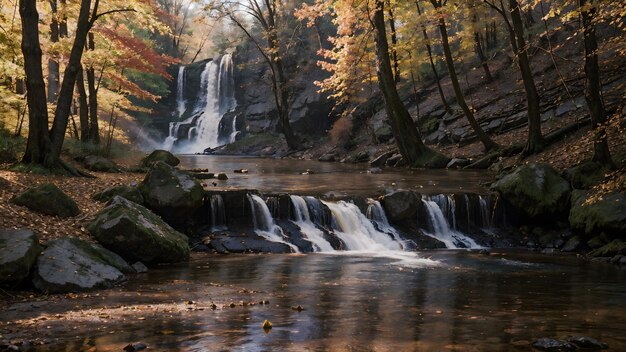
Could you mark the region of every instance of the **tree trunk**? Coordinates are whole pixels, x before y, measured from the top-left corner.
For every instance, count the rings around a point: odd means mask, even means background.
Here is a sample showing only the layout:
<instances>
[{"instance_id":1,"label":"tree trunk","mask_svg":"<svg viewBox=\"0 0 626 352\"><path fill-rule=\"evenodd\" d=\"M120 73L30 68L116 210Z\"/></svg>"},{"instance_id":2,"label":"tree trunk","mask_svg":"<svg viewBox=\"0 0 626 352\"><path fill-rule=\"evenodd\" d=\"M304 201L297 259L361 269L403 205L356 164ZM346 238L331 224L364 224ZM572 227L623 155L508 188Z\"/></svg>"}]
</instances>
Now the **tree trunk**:
<instances>
[{"instance_id":1,"label":"tree trunk","mask_svg":"<svg viewBox=\"0 0 626 352\"><path fill-rule=\"evenodd\" d=\"M396 29L395 24L395 20L392 8L391 8L389 0L387 0L388 8L388 14L389 16L388 21L390 30L392 46L391 50L391 54L393 61L393 66L394 80L397 84L399 82L400 78L399 60L398 58L397 47L398 43Z\"/></svg>"},{"instance_id":2,"label":"tree trunk","mask_svg":"<svg viewBox=\"0 0 626 352\"><path fill-rule=\"evenodd\" d=\"M436 83L438 91L442 104L444 108L447 112L452 113L452 110L447 101L441 85L441 80L436 68L433 57L432 50L429 39L428 34L426 30L426 27L422 25L422 30L423 36L425 40L427 52L431 69L433 73ZM418 0L416 0L415 3L418 13L418 15L422 16L421 8L420 8Z\"/></svg>"},{"instance_id":3,"label":"tree trunk","mask_svg":"<svg viewBox=\"0 0 626 352\"><path fill-rule=\"evenodd\" d=\"M449 43L446 25L444 18L440 16L439 21L439 29L441 34L442 44L450 77L456 97L458 103L476 134L479 140L483 143L485 151L488 151L498 146L484 131L477 122L471 110L466 103L463 93L460 86L454 65L452 54ZM435 0L431 0L432 4L438 9L442 6Z\"/></svg>"},{"instance_id":4,"label":"tree trunk","mask_svg":"<svg viewBox=\"0 0 626 352\"><path fill-rule=\"evenodd\" d=\"M26 78L27 100L29 112L29 131L26 150L21 162L39 164L50 167L56 164L58 154L54 153L48 133L48 116L44 78L42 68L42 52L40 47L38 25L39 17L36 6L36 0L19 0L19 9L22 26L22 39L21 48L24 58L24 65Z\"/></svg>"},{"instance_id":5,"label":"tree trunk","mask_svg":"<svg viewBox=\"0 0 626 352\"><path fill-rule=\"evenodd\" d=\"M76 34L70 54L69 61L64 73L56 109L52 128L50 132L50 138L56 155L60 155L64 140L69 118L73 96L73 92L80 65L81 60L86 41L87 35L92 25L89 14L91 5L91 0L81 0L81 5L77 23ZM95 0L94 13L96 13L97 7L99 1Z\"/></svg>"},{"instance_id":6,"label":"tree trunk","mask_svg":"<svg viewBox=\"0 0 626 352\"><path fill-rule=\"evenodd\" d=\"M47 101L50 103L55 103L57 99L59 88L59 63L55 53L48 58L48 88ZM59 39L59 23L57 17L57 0L50 0L51 11L50 34L50 39L51 43L58 43Z\"/></svg>"},{"instance_id":7,"label":"tree trunk","mask_svg":"<svg viewBox=\"0 0 626 352\"><path fill-rule=\"evenodd\" d=\"M480 37L478 32L475 32L474 35L475 45L477 54L479 58L481 64L485 73L485 77L488 82L493 82L493 77L490 71L487 61L487 59L482 48Z\"/></svg>"},{"instance_id":8,"label":"tree trunk","mask_svg":"<svg viewBox=\"0 0 626 352\"><path fill-rule=\"evenodd\" d=\"M377 72L379 87L383 94L385 102L385 106L391 128L399 150L405 160L409 165L416 166L425 166L429 157L437 156L437 154L425 146L417 129L408 111L401 100L397 90L391 65L385 25L384 10L384 0L376 0L376 7L372 21L375 31L375 37L377 64Z\"/></svg>"},{"instance_id":9,"label":"tree trunk","mask_svg":"<svg viewBox=\"0 0 626 352\"><path fill-rule=\"evenodd\" d=\"M78 94L79 106L80 135L81 142L87 142L89 138L89 114L87 96L84 83L84 77L82 65L80 66L76 82L76 89Z\"/></svg>"},{"instance_id":10,"label":"tree trunk","mask_svg":"<svg viewBox=\"0 0 626 352\"><path fill-rule=\"evenodd\" d=\"M528 110L528 137L527 144L524 150L524 155L533 154L542 150L545 144L543 138L541 130L540 103L540 99L535 84L527 52L522 19L519 5L516 0L509 0L510 11L515 38L515 42L513 46L517 48L516 53L518 57L518 63L521 73L527 98Z\"/></svg>"},{"instance_id":11,"label":"tree trunk","mask_svg":"<svg viewBox=\"0 0 626 352\"><path fill-rule=\"evenodd\" d=\"M96 145L100 144L98 117L98 107L96 83L95 70L93 66L89 66L86 71L89 96L89 123L88 142ZM92 51L95 50L94 35L93 33L89 33L88 38L88 50Z\"/></svg>"},{"instance_id":12,"label":"tree trunk","mask_svg":"<svg viewBox=\"0 0 626 352\"><path fill-rule=\"evenodd\" d=\"M585 91L585 96L590 112L592 128L595 132L593 161L612 166L613 165L608 144L606 132L606 112L603 103L601 93L601 83L597 52L598 48L595 32L595 26L593 22L596 10L591 1L585 0L579 0L579 6L582 20L585 52L585 66L584 66L586 78Z\"/></svg>"}]
</instances>

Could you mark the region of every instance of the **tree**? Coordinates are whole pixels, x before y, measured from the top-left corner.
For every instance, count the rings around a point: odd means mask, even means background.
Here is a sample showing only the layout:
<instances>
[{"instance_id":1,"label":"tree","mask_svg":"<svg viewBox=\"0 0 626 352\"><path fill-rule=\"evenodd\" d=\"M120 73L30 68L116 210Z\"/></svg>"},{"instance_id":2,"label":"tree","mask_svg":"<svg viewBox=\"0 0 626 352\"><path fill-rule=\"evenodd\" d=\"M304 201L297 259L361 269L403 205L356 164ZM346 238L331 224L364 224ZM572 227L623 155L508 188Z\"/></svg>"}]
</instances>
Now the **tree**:
<instances>
[{"instance_id":1,"label":"tree","mask_svg":"<svg viewBox=\"0 0 626 352\"><path fill-rule=\"evenodd\" d=\"M289 147L297 150L301 145L291 127L289 118L290 106L290 101L286 71L283 62L283 57L279 32L280 10L281 0L247 0L232 4L211 5L207 6L207 11L216 11L220 16L224 16L231 20L253 43L269 67L271 74L271 84L278 115L281 130ZM265 40L265 46L253 33L252 29L247 25L245 16L252 19L260 29Z\"/></svg>"},{"instance_id":2,"label":"tree","mask_svg":"<svg viewBox=\"0 0 626 352\"><path fill-rule=\"evenodd\" d=\"M472 128L483 145L485 150L488 151L498 146L484 131L480 126L474 116L473 112L467 104L459 83L449 42L446 21L443 13L441 11L438 15L438 25L441 37L442 45L451 82L456 96L457 102L463 111ZM440 11L446 4L448 0L430 0L430 1L434 8Z\"/></svg>"},{"instance_id":3,"label":"tree","mask_svg":"<svg viewBox=\"0 0 626 352\"><path fill-rule=\"evenodd\" d=\"M609 149L606 133L606 113L602 99L601 93L600 72L598 61L598 47L594 19L597 12L592 0L578 0L583 30L585 58L584 70L586 79L585 90L585 97L591 116L592 127L595 131L594 150L592 160L605 165L613 165Z\"/></svg>"},{"instance_id":4,"label":"tree","mask_svg":"<svg viewBox=\"0 0 626 352\"><path fill-rule=\"evenodd\" d=\"M370 19L375 35L377 66L377 72L379 87L384 96L386 112L399 150L403 157L409 165L415 166L444 167L447 162L447 158L431 150L424 145L420 135L408 111L401 100L396 87L396 81L394 73L392 70L386 31L385 26L384 10L385 0L376 0L373 15Z\"/></svg>"},{"instance_id":5,"label":"tree","mask_svg":"<svg viewBox=\"0 0 626 352\"><path fill-rule=\"evenodd\" d=\"M542 150L545 144L541 130L540 101L530 66L530 61L528 55L528 47L525 41L524 24L519 3L515 0L509 0L509 13L511 18L510 21L504 5L501 0L498 6L495 1L485 0L483 1L499 13L503 19L509 34L511 47L517 58L526 94L528 109L528 136L526 145L524 149L524 155L533 154Z\"/></svg>"}]
</instances>

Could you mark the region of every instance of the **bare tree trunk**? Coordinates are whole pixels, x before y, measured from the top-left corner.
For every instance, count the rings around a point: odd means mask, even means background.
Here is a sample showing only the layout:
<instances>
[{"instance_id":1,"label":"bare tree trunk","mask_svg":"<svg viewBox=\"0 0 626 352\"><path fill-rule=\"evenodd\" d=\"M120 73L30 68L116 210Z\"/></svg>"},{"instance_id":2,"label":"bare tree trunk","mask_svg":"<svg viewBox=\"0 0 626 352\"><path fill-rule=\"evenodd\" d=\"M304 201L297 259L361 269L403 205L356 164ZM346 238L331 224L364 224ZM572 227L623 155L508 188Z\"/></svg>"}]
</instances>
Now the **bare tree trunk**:
<instances>
[{"instance_id":1,"label":"bare tree trunk","mask_svg":"<svg viewBox=\"0 0 626 352\"><path fill-rule=\"evenodd\" d=\"M378 83L384 97L386 110L389 122L399 150L405 160L409 165L416 166L445 167L447 161L445 157L431 150L424 145L420 135L408 111L401 100L397 90L391 65L385 25L384 10L385 2L382 0L376 0L375 4L376 8L373 15L372 24L375 30L375 35Z\"/></svg>"},{"instance_id":2,"label":"bare tree trunk","mask_svg":"<svg viewBox=\"0 0 626 352\"><path fill-rule=\"evenodd\" d=\"M47 100L50 104L56 102L59 89L59 79L60 75L59 70L60 69L58 60L55 55L51 55L48 60L48 89ZM57 8L57 0L49 0L51 9L50 36L50 41L56 44L59 40L59 23L57 17L58 13Z\"/></svg>"},{"instance_id":3,"label":"bare tree trunk","mask_svg":"<svg viewBox=\"0 0 626 352\"><path fill-rule=\"evenodd\" d=\"M39 164L50 167L57 163L58 154L54 153L48 133L48 116L45 87L42 66L42 53L40 44L38 27L39 17L36 6L36 0L19 0L19 9L22 26L22 41L21 48L24 58L24 65L26 77L27 101L29 112L29 132L26 149L22 162Z\"/></svg>"},{"instance_id":4,"label":"bare tree trunk","mask_svg":"<svg viewBox=\"0 0 626 352\"><path fill-rule=\"evenodd\" d=\"M542 150L545 144L541 130L540 100L534 80L527 52L527 48L524 36L524 29L519 5L516 0L509 0L510 11L516 43L518 60L518 64L520 69L527 97L528 111L528 127L529 125L527 145L524 150L524 155L533 154Z\"/></svg>"},{"instance_id":5,"label":"bare tree trunk","mask_svg":"<svg viewBox=\"0 0 626 352\"><path fill-rule=\"evenodd\" d=\"M585 52L585 66L584 66L586 78L585 91L585 97L590 111L592 126L595 132L594 147L594 152L592 160L603 164L613 166L607 139L606 130L606 113L602 99L601 92L601 82L597 51L598 49L593 20L597 9L593 5L593 1L583 0L579 0L579 6L582 20Z\"/></svg>"},{"instance_id":6,"label":"bare tree trunk","mask_svg":"<svg viewBox=\"0 0 626 352\"><path fill-rule=\"evenodd\" d=\"M493 82L493 77L490 71L487 61L487 59L483 51L480 39L479 33L475 31L474 35L475 45L477 54L479 58L481 64L485 73L485 77L488 82Z\"/></svg>"},{"instance_id":7,"label":"bare tree trunk","mask_svg":"<svg viewBox=\"0 0 626 352\"><path fill-rule=\"evenodd\" d=\"M95 72L93 65L86 69L89 97L89 123L88 142L98 145L100 142L98 116L98 107L96 83ZM94 35L91 31L88 35L88 50L92 51L95 50Z\"/></svg>"},{"instance_id":8,"label":"bare tree trunk","mask_svg":"<svg viewBox=\"0 0 626 352\"><path fill-rule=\"evenodd\" d=\"M446 25L444 18L440 17L439 20L439 29L441 34L442 44L450 77L456 97L458 103L465 115L478 138L483 143L485 151L488 151L498 146L484 131L477 122L472 111L467 104L460 86L454 64L452 54L449 43ZM439 8L443 5L436 0L431 0L431 2L435 8Z\"/></svg>"},{"instance_id":9,"label":"bare tree trunk","mask_svg":"<svg viewBox=\"0 0 626 352\"><path fill-rule=\"evenodd\" d=\"M453 112L447 101L441 85L441 80L436 68L433 57L431 45L429 43L429 37L425 26L422 26L422 30L423 36L425 40L427 52L431 69L433 73L437 87L440 98L443 106L446 111L450 113ZM417 9L418 15L422 16L421 8L420 8L418 0L415 0L415 4Z\"/></svg>"},{"instance_id":10,"label":"bare tree trunk","mask_svg":"<svg viewBox=\"0 0 626 352\"><path fill-rule=\"evenodd\" d=\"M87 95L85 88L84 81L84 77L82 65L80 66L76 82L76 89L78 93L79 107L80 134L80 138L82 142L87 142L89 138L89 115Z\"/></svg>"},{"instance_id":11,"label":"bare tree trunk","mask_svg":"<svg viewBox=\"0 0 626 352\"><path fill-rule=\"evenodd\" d=\"M395 23L395 18L389 0L387 0L388 9L388 13L389 17L388 20L390 30L392 46L391 51L391 56L393 63L394 80L397 84L400 79L400 75L399 62L397 48L398 43L396 30Z\"/></svg>"}]
</instances>

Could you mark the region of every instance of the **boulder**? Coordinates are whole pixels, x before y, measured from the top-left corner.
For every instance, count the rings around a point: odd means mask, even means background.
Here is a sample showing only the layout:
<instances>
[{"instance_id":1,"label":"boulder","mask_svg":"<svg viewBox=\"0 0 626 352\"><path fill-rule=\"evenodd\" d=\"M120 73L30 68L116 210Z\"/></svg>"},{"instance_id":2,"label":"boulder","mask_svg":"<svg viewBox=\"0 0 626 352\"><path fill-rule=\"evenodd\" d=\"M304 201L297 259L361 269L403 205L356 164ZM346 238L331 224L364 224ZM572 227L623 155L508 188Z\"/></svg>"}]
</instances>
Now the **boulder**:
<instances>
[{"instance_id":1,"label":"boulder","mask_svg":"<svg viewBox=\"0 0 626 352\"><path fill-rule=\"evenodd\" d=\"M92 196L92 200L93 199L100 202L108 202L116 196L120 196L138 204L143 204L144 200L142 195L138 188L136 187L122 185L109 188L101 192L97 193Z\"/></svg>"},{"instance_id":2,"label":"boulder","mask_svg":"<svg viewBox=\"0 0 626 352\"><path fill-rule=\"evenodd\" d=\"M584 191L574 191L572 194L572 205L569 217L570 226L576 230L583 231L587 234L599 234L603 232L608 235L612 235L619 238L626 238L626 195L618 192L613 192L593 200L587 203L589 193Z\"/></svg>"},{"instance_id":3,"label":"boulder","mask_svg":"<svg viewBox=\"0 0 626 352\"><path fill-rule=\"evenodd\" d=\"M219 180L228 180L228 176L224 173L218 173L217 178Z\"/></svg>"},{"instance_id":4,"label":"boulder","mask_svg":"<svg viewBox=\"0 0 626 352\"><path fill-rule=\"evenodd\" d=\"M177 166L180 162L180 160L168 151L162 150L154 150L152 153L142 159L141 165L145 167L150 167L156 163L161 161L171 166Z\"/></svg>"},{"instance_id":5,"label":"boulder","mask_svg":"<svg viewBox=\"0 0 626 352\"><path fill-rule=\"evenodd\" d=\"M608 345L597 340L593 338L584 336L575 336L577 337L572 337L568 339L569 342L575 345L580 348L584 349L599 350L604 349L608 349Z\"/></svg>"},{"instance_id":6,"label":"boulder","mask_svg":"<svg viewBox=\"0 0 626 352\"><path fill-rule=\"evenodd\" d=\"M390 221L396 223L406 220L415 220L416 218L417 210L421 199L413 192L409 191L398 191L384 196L382 204Z\"/></svg>"},{"instance_id":7,"label":"boulder","mask_svg":"<svg viewBox=\"0 0 626 352\"><path fill-rule=\"evenodd\" d=\"M626 255L626 241L616 239L611 242L589 253L590 256L595 257L613 257L617 255Z\"/></svg>"},{"instance_id":8,"label":"boulder","mask_svg":"<svg viewBox=\"0 0 626 352\"><path fill-rule=\"evenodd\" d=\"M463 158L453 158L446 166L447 169L461 169L471 164L471 161L467 159Z\"/></svg>"},{"instance_id":9,"label":"boulder","mask_svg":"<svg viewBox=\"0 0 626 352\"><path fill-rule=\"evenodd\" d=\"M568 182L559 176L553 168L547 164L528 164L519 167L496 182L492 186L507 202L524 213L531 218L546 218L560 215L566 210L570 197L570 187Z\"/></svg>"},{"instance_id":10,"label":"boulder","mask_svg":"<svg viewBox=\"0 0 626 352\"><path fill-rule=\"evenodd\" d=\"M119 168L115 163L110 160L100 156L93 155L89 155L84 158L83 163L86 169L91 171L102 172L108 172L117 173L122 171Z\"/></svg>"},{"instance_id":11,"label":"boulder","mask_svg":"<svg viewBox=\"0 0 626 352\"><path fill-rule=\"evenodd\" d=\"M575 236L571 238L562 246L561 251L566 252L573 252L581 250L585 248L585 245L582 239L578 236Z\"/></svg>"},{"instance_id":12,"label":"boulder","mask_svg":"<svg viewBox=\"0 0 626 352\"><path fill-rule=\"evenodd\" d=\"M292 251L288 245L281 243L269 241L255 234L237 233L220 233L204 239L204 243L215 252L224 254L229 253L291 253Z\"/></svg>"},{"instance_id":13,"label":"boulder","mask_svg":"<svg viewBox=\"0 0 626 352\"><path fill-rule=\"evenodd\" d=\"M141 261L145 263L162 263L186 261L189 257L190 251L187 237L173 229L159 217L144 207L116 195L109 206L98 212L94 221L87 226L88 231L105 247L119 254L130 262Z\"/></svg>"},{"instance_id":14,"label":"boulder","mask_svg":"<svg viewBox=\"0 0 626 352\"><path fill-rule=\"evenodd\" d=\"M66 237L49 242L47 247L38 258L33 278L33 282L36 288L46 293L59 293L83 291L110 287L126 279L124 273L134 273L134 271L121 257L97 244L90 243L79 239Z\"/></svg>"},{"instance_id":15,"label":"boulder","mask_svg":"<svg viewBox=\"0 0 626 352\"><path fill-rule=\"evenodd\" d=\"M397 153L388 158L385 163L386 166L396 167L400 167L406 165L406 163L403 158L401 154Z\"/></svg>"},{"instance_id":16,"label":"boulder","mask_svg":"<svg viewBox=\"0 0 626 352\"><path fill-rule=\"evenodd\" d=\"M323 162L334 162L338 159L338 155L337 154L333 152L330 152L323 155L318 158L318 161Z\"/></svg>"},{"instance_id":17,"label":"boulder","mask_svg":"<svg viewBox=\"0 0 626 352\"><path fill-rule=\"evenodd\" d=\"M75 216L80 213L79 209L75 201L53 184L47 183L27 189L11 199L12 203L26 207L33 211L49 215L58 216L64 218Z\"/></svg>"},{"instance_id":18,"label":"boulder","mask_svg":"<svg viewBox=\"0 0 626 352\"><path fill-rule=\"evenodd\" d=\"M594 185L600 183L604 178L605 173L608 172L608 168L596 162L585 162L569 169L565 171L564 176L570 182L572 189L589 189Z\"/></svg>"},{"instance_id":19,"label":"boulder","mask_svg":"<svg viewBox=\"0 0 626 352\"><path fill-rule=\"evenodd\" d=\"M374 131L377 141L381 143L384 143L389 141L394 137L390 126L386 125L384 125Z\"/></svg>"},{"instance_id":20,"label":"boulder","mask_svg":"<svg viewBox=\"0 0 626 352\"><path fill-rule=\"evenodd\" d=\"M188 173L176 169L163 162L157 162L146 175L139 187L144 199L145 205L156 213L162 216L168 223L175 224L183 223L199 208L203 205L204 190L201 184Z\"/></svg>"},{"instance_id":21,"label":"boulder","mask_svg":"<svg viewBox=\"0 0 626 352\"><path fill-rule=\"evenodd\" d=\"M547 338L540 338L532 343L533 348L541 351L556 352L564 352L575 351L576 347L568 342L567 341Z\"/></svg>"},{"instance_id":22,"label":"boulder","mask_svg":"<svg viewBox=\"0 0 626 352\"><path fill-rule=\"evenodd\" d=\"M17 282L27 277L30 273L32 267L35 263L39 254L42 249L38 243L38 237L33 231L25 229L23 230L10 230L0 229L0 283Z\"/></svg>"},{"instance_id":23,"label":"boulder","mask_svg":"<svg viewBox=\"0 0 626 352\"><path fill-rule=\"evenodd\" d=\"M393 151L389 151L378 156L371 161L370 164L373 167L381 167L385 166L386 161L396 153Z\"/></svg>"}]
</instances>

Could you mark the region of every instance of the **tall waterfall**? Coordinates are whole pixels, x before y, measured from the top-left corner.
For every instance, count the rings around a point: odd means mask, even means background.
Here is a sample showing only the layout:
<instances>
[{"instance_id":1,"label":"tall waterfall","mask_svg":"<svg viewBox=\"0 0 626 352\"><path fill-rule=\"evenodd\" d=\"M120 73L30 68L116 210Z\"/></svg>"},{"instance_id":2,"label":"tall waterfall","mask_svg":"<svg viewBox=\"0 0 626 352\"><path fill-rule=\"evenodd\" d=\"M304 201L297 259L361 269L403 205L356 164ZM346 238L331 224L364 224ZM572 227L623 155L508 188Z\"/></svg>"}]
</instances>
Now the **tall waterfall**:
<instances>
[{"instance_id":1,"label":"tall waterfall","mask_svg":"<svg viewBox=\"0 0 626 352\"><path fill-rule=\"evenodd\" d=\"M298 253L299 251L296 246L286 241L286 237L280 227L275 222L267 205L263 199L256 195L248 195L248 197L252 211L253 222L256 234L272 242L282 243L288 245L294 252Z\"/></svg>"},{"instance_id":2,"label":"tall waterfall","mask_svg":"<svg viewBox=\"0 0 626 352\"><path fill-rule=\"evenodd\" d=\"M336 235L345 243L348 250L365 251L397 251L402 250L402 244L387 234L377 230L369 219L361 213L360 209L354 204L340 201L336 203L328 202L323 202L331 211L336 228Z\"/></svg>"},{"instance_id":3,"label":"tall waterfall","mask_svg":"<svg viewBox=\"0 0 626 352\"><path fill-rule=\"evenodd\" d=\"M294 207L295 213L295 222L313 245L315 252L335 252L331 244L324 238L324 234L315 224L311 219L307 203L303 197L291 195L290 198Z\"/></svg>"},{"instance_id":4,"label":"tall waterfall","mask_svg":"<svg viewBox=\"0 0 626 352\"><path fill-rule=\"evenodd\" d=\"M224 54L218 65L213 59L207 62L201 74L200 87L198 87L198 95L193 104L184 100L184 91L191 88L184 86L185 66L180 66L177 83L177 102L178 122L170 122L169 134L163 144L164 149L185 153L195 153L202 152L207 148L213 148L234 141L238 132L236 128L236 118L229 126L225 136L220 136L220 124L225 114L234 110L236 106L234 77L232 55ZM187 117L181 121L181 117Z\"/></svg>"},{"instance_id":5,"label":"tall waterfall","mask_svg":"<svg viewBox=\"0 0 626 352\"><path fill-rule=\"evenodd\" d=\"M426 234L444 243L448 249L463 248L483 248L477 244L474 240L462 233L450 228L449 224L437 202L427 199L422 199L429 218L429 228Z\"/></svg>"}]
</instances>

